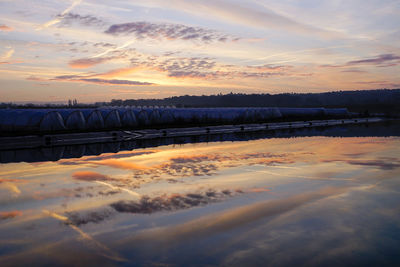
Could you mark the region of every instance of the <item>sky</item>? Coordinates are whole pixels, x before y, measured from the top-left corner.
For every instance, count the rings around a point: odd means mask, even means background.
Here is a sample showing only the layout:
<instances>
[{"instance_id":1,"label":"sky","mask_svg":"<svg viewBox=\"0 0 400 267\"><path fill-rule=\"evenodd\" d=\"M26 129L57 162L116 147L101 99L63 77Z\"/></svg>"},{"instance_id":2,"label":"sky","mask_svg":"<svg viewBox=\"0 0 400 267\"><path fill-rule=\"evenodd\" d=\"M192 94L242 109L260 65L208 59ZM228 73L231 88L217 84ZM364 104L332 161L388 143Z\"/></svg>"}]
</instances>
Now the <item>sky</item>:
<instances>
[{"instance_id":1,"label":"sky","mask_svg":"<svg viewBox=\"0 0 400 267\"><path fill-rule=\"evenodd\" d=\"M107 1L103 0L0 0L0 102L44 101L49 102L66 101L71 98L86 103L116 99L161 98L177 95L196 95L226 93L274 93L291 92L297 93L388 88L400 88L400 0L331 0L327 1L307 0L302 1L286 0L275 1L261 0L152 0L144 1L122 0Z\"/></svg>"}]
</instances>

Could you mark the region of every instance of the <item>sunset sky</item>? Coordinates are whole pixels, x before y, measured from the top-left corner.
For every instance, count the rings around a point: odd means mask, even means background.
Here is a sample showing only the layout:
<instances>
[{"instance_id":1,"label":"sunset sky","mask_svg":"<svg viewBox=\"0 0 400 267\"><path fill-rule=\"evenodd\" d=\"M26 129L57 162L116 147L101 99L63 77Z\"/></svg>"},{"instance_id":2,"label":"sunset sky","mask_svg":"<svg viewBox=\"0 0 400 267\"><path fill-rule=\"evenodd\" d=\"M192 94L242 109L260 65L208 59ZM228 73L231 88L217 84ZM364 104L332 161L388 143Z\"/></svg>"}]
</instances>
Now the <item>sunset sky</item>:
<instances>
[{"instance_id":1,"label":"sunset sky","mask_svg":"<svg viewBox=\"0 0 400 267\"><path fill-rule=\"evenodd\" d=\"M400 0L334 0L326 1L306 0L302 1L284 0L277 1L259 0L148 0L144 1L124 0L107 1L103 0L0 0L0 102L17 101L65 101L73 97L82 102L89 102L133 98L161 98L169 96L190 94L245 93L315 92L358 89L400 88Z\"/></svg>"}]
</instances>

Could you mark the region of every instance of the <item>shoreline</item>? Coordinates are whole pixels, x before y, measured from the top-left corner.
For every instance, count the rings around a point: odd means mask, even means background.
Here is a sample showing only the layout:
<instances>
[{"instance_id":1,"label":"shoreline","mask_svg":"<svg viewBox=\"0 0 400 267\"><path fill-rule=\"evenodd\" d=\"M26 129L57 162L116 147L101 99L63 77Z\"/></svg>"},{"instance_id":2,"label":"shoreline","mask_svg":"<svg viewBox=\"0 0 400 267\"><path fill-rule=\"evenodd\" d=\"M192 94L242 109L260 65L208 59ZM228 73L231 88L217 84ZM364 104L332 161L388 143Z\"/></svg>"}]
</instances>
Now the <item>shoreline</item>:
<instances>
[{"instance_id":1,"label":"shoreline","mask_svg":"<svg viewBox=\"0 0 400 267\"><path fill-rule=\"evenodd\" d=\"M91 144L98 143L120 142L129 141L173 137L199 136L208 135L236 133L242 133L262 131L266 132L270 131L309 128L325 127L342 125L357 124L374 123L388 121L389 119L377 117L371 118L362 118L322 120L294 121L289 122L240 124L234 125L220 125L180 128L147 129L139 130L116 130L95 132L73 133L63 133L36 135L14 136L0 137L0 150L6 150L32 148L49 147L69 145Z\"/></svg>"}]
</instances>

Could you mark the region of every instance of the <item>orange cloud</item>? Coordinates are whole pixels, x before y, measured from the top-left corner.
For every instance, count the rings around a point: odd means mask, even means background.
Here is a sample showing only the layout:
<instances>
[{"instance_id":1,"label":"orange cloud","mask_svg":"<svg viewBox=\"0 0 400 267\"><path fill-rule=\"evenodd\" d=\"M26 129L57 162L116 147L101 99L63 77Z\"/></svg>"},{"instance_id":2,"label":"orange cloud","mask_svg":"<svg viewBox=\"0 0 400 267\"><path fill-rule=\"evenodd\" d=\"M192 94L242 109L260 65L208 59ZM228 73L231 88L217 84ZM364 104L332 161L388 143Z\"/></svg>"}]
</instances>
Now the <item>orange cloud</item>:
<instances>
[{"instance_id":1,"label":"orange cloud","mask_svg":"<svg viewBox=\"0 0 400 267\"><path fill-rule=\"evenodd\" d=\"M20 180L16 179L6 179L0 178L0 183L7 182L20 182Z\"/></svg>"},{"instance_id":2,"label":"orange cloud","mask_svg":"<svg viewBox=\"0 0 400 267\"><path fill-rule=\"evenodd\" d=\"M0 220L2 220L11 219L16 217L22 215L22 212L20 211L9 211L7 212L0 212Z\"/></svg>"},{"instance_id":3,"label":"orange cloud","mask_svg":"<svg viewBox=\"0 0 400 267\"><path fill-rule=\"evenodd\" d=\"M269 192L272 190L268 188L253 188L248 191L257 193L261 192Z\"/></svg>"},{"instance_id":4,"label":"orange cloud","mask_svg":"<svg viewBox=\"0 0 400 267\"><path fill-rule=\"evenodd\" d=\"M0 61L0 65L12 64L25 63L22 61L2 61L1 63Z\"/></svg>"},{"instance_id":5,"label":"orange cloud","mask_svg":"<svg viewBox=\"0 0 400 267\"><path fill-rule=\"evenodd\" d=\"M18 196L21 192L19 188L13 183L10 182L6 182L2 184L2 188L3 187L11 192L14 196Z\"/></svg>"},{"instance_id":6,"label":"orange cloud","mask_svg":"<svg viewBox=\"0 0 400 267\"><path fill-rule=\"evenodd\" d=\"M14 29L13 28L3 24L4 25L0 25L0 31L13 31Z\"/></svg>"},{"instance_id":7,"label":"orange cloud","mask_svg":"<svg viewBox=\"0 0 400 267\"><path fill-rule=\"evenodd\" d=\"M73 173L72 176L75 179L85 181L98 181L113 180L115 180L106 175L101 174L96 172L88 171L80 171Z\"/></svg>"},{"instance_id":8,"label":"orange cloud","mask_svg":"<svg viewBox=\"0 0 400 267\"><path fill-rule=\"evenodd\" d=\"M110 159L108 160L104 160L97 162L91 162L91 163L99 165L103 165L115 168L129 170L145 170L149 169L148 167L129 162L120 161L118 160Z\"/></svg>"},{"instance_id":9,"label":"orange cloud","mask_svg":"<svg viewBox=\"0 0 400 267\"><path fill-rule=\"evenodd\" d=\"M130 67L117 69L107 72L96 75L95 75L96 77L105 78L113 78L122 76L130 74L141 69L142 69L142 67L138 67L136 66L134 67Z\"/></svg>"}]
</instances>

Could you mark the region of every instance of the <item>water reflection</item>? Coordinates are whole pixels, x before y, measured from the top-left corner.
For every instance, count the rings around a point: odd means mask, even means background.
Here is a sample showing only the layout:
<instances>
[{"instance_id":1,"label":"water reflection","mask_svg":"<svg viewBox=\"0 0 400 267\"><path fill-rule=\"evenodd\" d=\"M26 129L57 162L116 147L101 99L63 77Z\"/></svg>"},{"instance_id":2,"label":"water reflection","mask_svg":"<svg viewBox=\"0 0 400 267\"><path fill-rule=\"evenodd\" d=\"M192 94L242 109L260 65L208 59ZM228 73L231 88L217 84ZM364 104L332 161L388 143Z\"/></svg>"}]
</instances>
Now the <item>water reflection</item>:
<instances>
[{"instance_id":1,"label":"water reflection","mask_svg":"<svg viewBox=\"0 0 400 267\"><path fill-rule=\"evenodd\" d=\"M106 143L95 143L83 145L74 145L36 148L32 149L4 150L0 150L0 163L21 162L29 162L56 161L60 159L75 158L91 155L99 155L103 153L116 153L120 151L130 151L137 149L162 146L173 144L180 144L210 142L229 141L244 141L271 138L289 138L303 136L330 136L334 137L371 136L400 136L400 124L396 121L384 121L378 123L358 125L351 125L293 129L240 133L233 133L178 137L169 137L153 139Z\"/></svg>"},{"instance_id":2,"label":"water reflection","mask_svg":"<svg viewBox=\"0 0 400 267\"><path fill-rule=\"evenodd\" d=\"M112 153L91 149L100 156L80 154L68 147L63 148L63 158L57 161L9 163L0 165L0 260L2 266L27 264L42 265L85 265L89 264L138 266L180 265L276 266L281 265L397 265L400 260L398 249L400 242L400 150L400 138L388 133L388 137L310 137L257 139L238 142L217 142L156 146Z\"/></svg>"}]
</instances>

